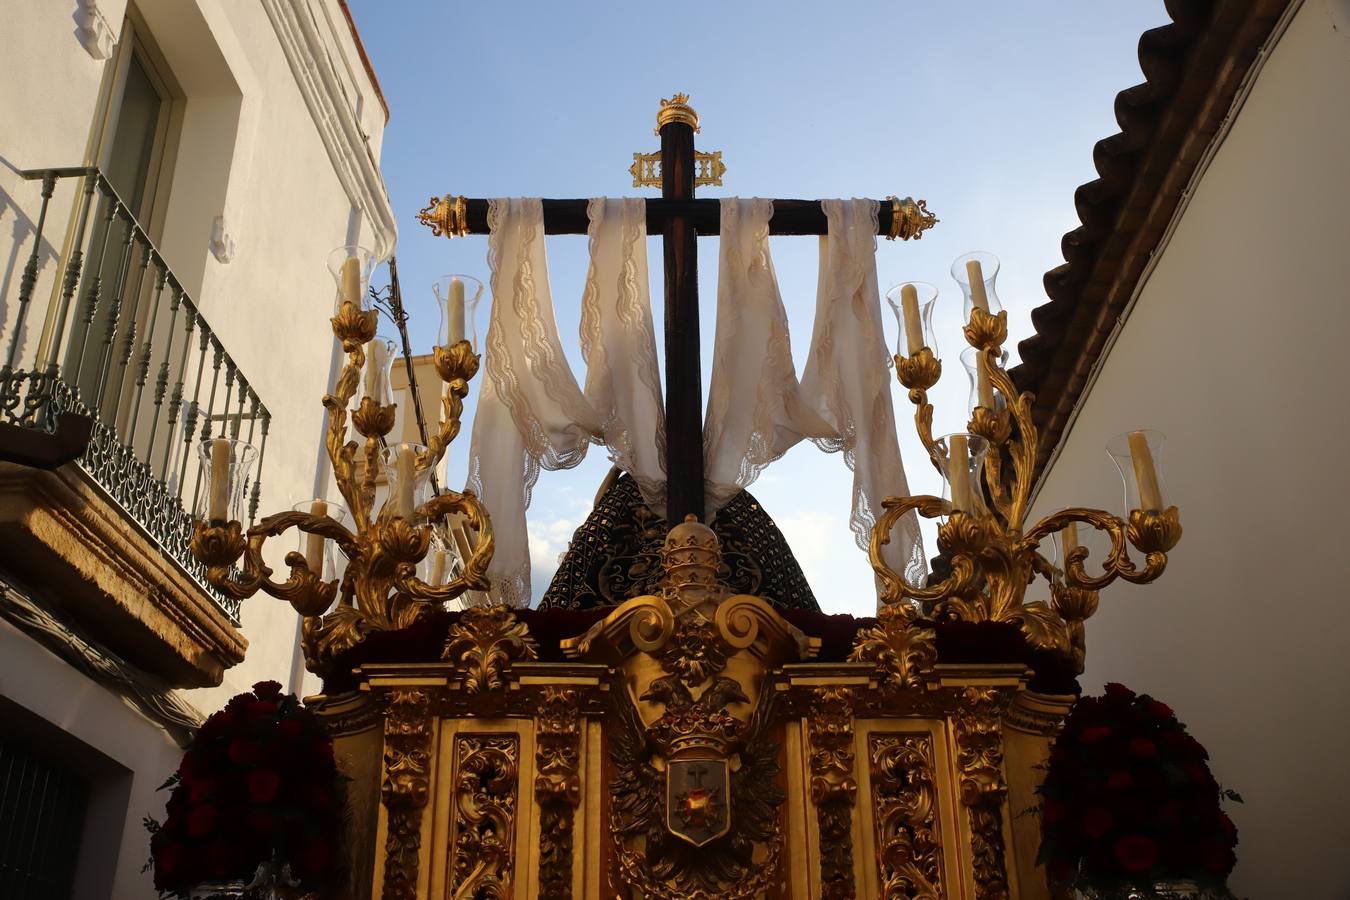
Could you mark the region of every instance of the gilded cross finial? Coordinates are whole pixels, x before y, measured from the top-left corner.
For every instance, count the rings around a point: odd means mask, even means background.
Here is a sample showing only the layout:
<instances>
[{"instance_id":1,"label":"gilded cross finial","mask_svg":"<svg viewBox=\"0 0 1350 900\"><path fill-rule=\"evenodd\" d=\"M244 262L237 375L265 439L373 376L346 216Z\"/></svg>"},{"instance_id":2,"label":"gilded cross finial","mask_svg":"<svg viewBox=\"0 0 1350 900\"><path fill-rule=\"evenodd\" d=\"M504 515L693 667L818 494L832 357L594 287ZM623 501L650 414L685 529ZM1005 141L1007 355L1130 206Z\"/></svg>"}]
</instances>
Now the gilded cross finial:
<instances>
[{"instance_id":1,"label":"gilded cross finial","mask_svg":"<svg viewBox=\"0 0 1350 900\"><path fill-rule=\"evenodd\" d=\"M688 103L689 98L687 93L676 93L669 99L661 98L657 118L657 127L655 133L659 135L661 128L673 122L681 122L689 125L696 134L700 131L698 116L696 112Z\"/></svg>"},{"instance_id":2,"label":"gilded cross finial","mask_svg":"<svg viewBox=\"0 0 1350 900\"><path fill-rule=\"evenodd\" d=\"M688 94L676 92L671 99L661 99L657 117L657 136L665 125L678 122L689 125L696 134L700 131L698 115L688 103ZM634 187L662 187L661 152L650 153L634 152L633 162L628 171L632 175ZM722 186L722 177L727 169L722 160L722 151L709 152L695 151L694 156L695 170L694 187L713 186Z\"/></svg>"}]
</instances>

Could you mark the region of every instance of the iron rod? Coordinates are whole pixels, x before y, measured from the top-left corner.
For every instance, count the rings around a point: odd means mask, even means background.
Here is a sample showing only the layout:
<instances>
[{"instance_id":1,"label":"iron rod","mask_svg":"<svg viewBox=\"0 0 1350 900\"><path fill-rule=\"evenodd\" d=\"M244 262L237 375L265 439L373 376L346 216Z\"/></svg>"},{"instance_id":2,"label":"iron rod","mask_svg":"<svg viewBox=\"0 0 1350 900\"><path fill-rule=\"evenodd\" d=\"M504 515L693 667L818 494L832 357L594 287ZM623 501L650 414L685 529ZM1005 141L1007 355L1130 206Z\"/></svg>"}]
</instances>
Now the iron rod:
<instances>
[{"instance_id":1,"label":"iron rod","mask_svg":"<svg viewBox=\"0 0 1350 900\"><path fill-rule=\"evenodd\" d=\"M77 390L83 372L84 362L88 345L89 333L99 305L102 286L102 270L112 229L112 224L119 213L121 208L120 202L111 201L104 221L102 238L97 261L92 267L93 276L85 296L83 318L83 332L80 338L78 349L72 348L75 353L75 371L70 380L71 388Z\"/></svg>"},{"instance_id":2,"label":"iron rod","mask_svg":"<svg viewBox=\"0 0 1350 900\"><path fill-rule=\"evenodd\" d=\"M212 430L211 425L220 378L220 372L224 356L223 346L219 342L215 335L211 333L210 337L213 347L213 375L206 413L203 423L199 441L204 444L212 438ZM201 486L203 478L203 466L198 465L196 475L192 508L194 515L198 508ZM204 334L206 327L203 322Z\"/></svg>"},{"instance_id":3,"label":"iron rod","mask_svg":"<svg viewBox=\"0 0 1350 900\"><path fill-rule=\"evenodd\" d=\"M199 414L199 401L202 379L205 368L206 349L210 342L210 335L204 321L198 335L200 351L197 366L193 397L188 409L184 424L183 440L185 444L178 485L180 499L183 499L185 486L186 471L191 453L191 444L194 435L196 420Z\"/></svg>"},{"instance_id":4,"label":"iron rod","mask_svg":"<svg viewBox=\"0 0 1350 900\"><path fill-rule=\"evenodd\" d=\"M136 390L132 408L132 416L128 436L128 443L134 447L139 414L143 399L144 389L148 378L154 334L162 301L163 291L167 281L167 266L156 253L156 279L151 304L151 317L139 359L136 380ZM146 459L148 461L153 450L151 445L147 450ZM172 324L170 330L170 340L172 336Z\"/></svg>"},{"instance_id":5,"label":"iron rod","mask_svg":"<svg viewBox=\"0 0 1350 900\"><path fill-rule=\"evenodd\" d=\"M44 349L47 355L46 369L53 378L60 373L60 355L67 319L71 311L74 297L82 274L84 241L89 219L93 213L93 198L97 184L96 174L90 173L85 175L85 185L77 211L77 230L70 258L67 265L60 300L53 325L54 333Z\"/></svg>"},{"instance_id":6,"label":"iron rod","mask_svg":"<svg viewBox=\"0 0 1350 900\"><path fill-rule=\"evenodd\" d=\"M16 318L4 370L6 376L13 369L28 308L36 285L39 265L41 245L49 204L55 188L56 176L49 174L44 177L41 192L42 201L33 239L33 249L26 263L21 277Z\"/></svg>"}]
</instances>

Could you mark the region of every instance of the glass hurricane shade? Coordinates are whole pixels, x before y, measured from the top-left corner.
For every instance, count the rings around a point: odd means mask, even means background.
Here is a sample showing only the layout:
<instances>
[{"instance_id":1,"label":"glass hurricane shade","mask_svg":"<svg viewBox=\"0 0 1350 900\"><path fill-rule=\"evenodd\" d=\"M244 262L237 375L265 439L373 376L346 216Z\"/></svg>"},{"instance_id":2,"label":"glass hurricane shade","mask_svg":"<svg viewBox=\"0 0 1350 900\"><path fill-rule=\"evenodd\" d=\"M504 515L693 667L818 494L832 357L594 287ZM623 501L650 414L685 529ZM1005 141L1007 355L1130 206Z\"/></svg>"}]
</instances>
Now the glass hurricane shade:
<instances>
[{"instance_id":1,"label":"glass hurricane shade","mask_svg":"<svg viewBox=\"0 0 1350 900\"><path fill-rule=\"evenodd\" d=\"M477 311L484 289L482 282L471 276L460 274L448 274L435 281L431 288L438 304L440 319L437 337L437 346L448 347L461 340L469 340L474 350L478 350L476 320Z\"/></svg>"},{"instance_id":2,"label":"glass hurricane shade","mask_svg":"<svg viewBox=\"0 0 1350 900\"><path fill-rule=\"evenodd\" d=\"M986 251L972 251L959 257L952 263L951 274L962 290L964 299L963 321L969 322L972 310L977 304L985 307L990 314L997 315L1002 309L994 287L1000 265L998 257Z\"/></svg>"},{"instance_id":3,"label":"glass hurricane shade","mask_svg":"<svg viewBox=\"0 0 1350 900\"><path fill-rule=\"evenodd\" d=\"M304 557L311 571L316 571L315 561L319 563L317 570L323 581L332 581L340 578L345 571L347 560L344 554L338 551L334 542L321 536L296 529L298 543L296 550ZM331 500L316 499L298 502L292 507L294 511L317 516L326 516L350 530L352 522L349 513L342 504Z\"/></svg>"},{"instance_id":4,"label":"glass hurricane shade","mask_svg":"<svg viewBox=\"0 0 1350 900\"><path fill-rule=\"evenodd\" d=\"M245 441L222 437L204 439L198 446L198 455L205 477L204 518L212 522L244 520L247 493L253 466L257 458L257 449Z\"/></svg>"},{"instance_id":5,"label":"glass hurricane shade","mask_svg":"<svg viewBox=\"0 0 1350 900\"><path fill-rule=\"evenodd\" d=\"M367 288L376 262L374 255L369 249L358 245L345 245L330 252L327 262L328 268L336 283L339 301L350 300L363 310L367 310L372 306Z\"/></svg>"},{"instance_id":6,"label":"glass hurricane shade","mask_svg":"<svg viewBox=\"0 0 1350 900\"><path fill-rule=\"evenodd\" d=\"M968 347L960 353L960 360L967 373L970 385L967 405L968 415L972 415L976 406L983 406L994 412L999 412L1006 408L1006 399L1001 392L996 389L991 379L986 374L982 379L980 370L983 352L973 347ZM1009 359L1008 351L1001 351L998 365L1005 369Z\"/></svg>"},{"instance_id":7,"label":"glass hurricane shade","mask_svg":"<svg viewBox=\"0 0 1350 900\"><path fill-rule=\"evenodd\" d=\"M1109 441L1106 448L1122 478L1127 512L1134 510L1159 511L1167 508L1165 486L1163 480L1162 458L1165 437L1160 431L1144 429L1125 432Z\"/></svg>"},{"instance_id":8,"label":"glass hurricane shade","mask_svg":"<svg viewBox=\"0 0 1350 900\"><path fill-rule=\"evenodd\" d=\"M912 357L923 347L927 347L938 358L938 348L932 324L932 317L939 293L934 285L923 282L905 282L894 286L887 291L886 298L895 316L897 323L897 334L895 352L897 356Z\"/></svg>"},{"instance_id":9,"label":"glass hurricane shade","mask_svg":"<svg viewBox=\"0 0 1350 900\"><path fill-rule=\"evenodd\" d=\"M429 485L432 472L431 467L417 468L416 457L427 449L424 445L414 443L392 444L382 450L382 458L388 489L388 494L382 514L391 517L398 516L413 519L416 508L429 499Z\"/></svg>"},{"instance_id":10,"label":"glass hurricane shade","mask_svg":"<svg viewBox=\"0 0 1350 900\"><path fill-rule=\"evenodd\" d=\"M955 433L941 437L935 442L932 454L943 476L943 498L951 504L952 509L978 515L987 512L984 502L982 480L983 462L989 447L988 441L979 435L964 433Z\"/></svg>"},{"instance_id":11,"label":"glass hurricane shade","mask_svg":"<svg viewBox=\"0 0 1350 900\"><path fill-rule=\"evenodd\" d=\"M449 583L456 576L458 556L443 526L432 528L431 541L426 555L418 564L417 577L425 583L434 587L439 587Z\"/></svg>"},{"instance_id":12,"label":"glass hurricane shade","mask_svg":"<svg viewBox=\"0 0 1350 900\"><path fill-rule=\"evenodd\" d=\"M361 393L363 397L370 397L381 406L388 406L394 402L391 379L392 368L398 356L398 344L394 339L383 336L376 336L366 347L366 359L362 377L363 388Z\"/></svg>"}]
</instances>

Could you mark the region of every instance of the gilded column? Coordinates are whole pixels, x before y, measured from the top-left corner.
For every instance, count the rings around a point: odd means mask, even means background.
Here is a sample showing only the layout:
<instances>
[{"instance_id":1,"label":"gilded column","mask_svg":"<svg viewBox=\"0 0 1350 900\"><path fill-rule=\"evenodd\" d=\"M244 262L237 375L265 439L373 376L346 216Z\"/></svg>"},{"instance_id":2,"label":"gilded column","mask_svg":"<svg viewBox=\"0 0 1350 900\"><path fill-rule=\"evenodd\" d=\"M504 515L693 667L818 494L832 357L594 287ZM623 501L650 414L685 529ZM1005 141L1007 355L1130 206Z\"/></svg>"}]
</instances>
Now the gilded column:
<instances>
[{"instance_id":1,"label":"gilded column","mask_svg":"<svg viewBox=\"0 0 1350 900\"><path fill-rule=\"evenodd\" d=\"M855 764L852 694L850 689L842 687L817 688L810 712L809 733L810 748L811 800L816 809L819 833L821 896L825 900L850 900L856 896L853 865L852 818L857 789L854 768Z\"/></svg>"},{"instance_id":2,"label":"gilded column","mask_svg":"<svg viewBox=\"0 0 1350 900\"><path fill-rule=\"evenodd\" d=\"M382 900L416 900L422 816L430 795L429 773L432 733L429 696L425 691L414 689L396 689L391 692L385 722L382 799L387 812L387 827Z\"/></svg>"},{"instance_id":3,"label":"gilded column","mask_svg":"<svg viewBox=\"0 0 1350 900\"><path fill-rule=\"evenodd\" d=\"M1004 702L997 688L971 686L963 689L960 707L954 719L960 776L960 798L969 811L975 893L976 900L1006 900L1009 896L1003 829L1003 806L1008 790L1003 775L1003 745L1001 729Z\"/></svg>"},{"instance_id":4,"label":"gilded column","mask_svg":"<svg viewBox=\"0 0 1350 900\"><path fill-rule=\"evenodd\" d=\"M540 818L539 877L539 897L543 900L569 900L572 896L573 822L580 795L579 754L581 722L575 689L547 687L537 715L535 792Z\"/></svg>"}]
</instances>

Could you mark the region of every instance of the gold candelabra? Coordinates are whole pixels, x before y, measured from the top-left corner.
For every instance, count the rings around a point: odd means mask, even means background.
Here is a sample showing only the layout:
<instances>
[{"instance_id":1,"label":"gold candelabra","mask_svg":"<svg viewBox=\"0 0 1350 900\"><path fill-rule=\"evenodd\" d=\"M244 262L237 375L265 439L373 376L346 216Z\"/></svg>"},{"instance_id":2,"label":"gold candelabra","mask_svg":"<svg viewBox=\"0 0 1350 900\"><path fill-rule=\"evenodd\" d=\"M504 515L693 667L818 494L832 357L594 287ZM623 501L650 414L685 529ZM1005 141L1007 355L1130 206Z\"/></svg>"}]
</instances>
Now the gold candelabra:
<instances>
[{"instance_id":1,"label":"gold candelabra","mask_svg":"<svg viewBox=\"0 0 1350 900\"><path fill-rule=\"evenodd\" d=\"M896 379L910 392L918 435L944 477L951 498L924 495L887 499L870 538L870 561L882 585L882 621L920 619L1016 623L1033 647L1069 656L1080 673L1084 662L1084 622L1097 608L1099 590L1117 579L1144 584L1160 577L1182 532L1177 507L1163 505L1155 464L1145 432L1128 434L1129 464L1114 453L1126 483L1127 505L1139 498L1125 519L1104 510L1077 507L1060 510L1026 527L1039 437L1031 416L1033 394L1019 393L1003 365L1008 315L1000 309L992 287L998 264L989 254L972 253L953 264L953 272L966 295L967 313L963 336L975 351L977 398L966 432L935 441L932 432L933 410L927 394L940 378L942 365L931 345L931 314L937 291L926 285L906 284L891 291L905 351L895 354ZM891 568L881 554L896 523L911 512L938 520L937 544L950 569L937 583L913 584ZM1079 523L1105 533L1111 542L1099 575L1089 575L1084 564L1090 551L1076 541ZM1064 547L1062 570L1041 551L1041 543L1058 534ZM1025 602L1026 589L1039 575L1049 583L1049 599ZM1130 546L1145 555L1142 568L1130 558ZM920 307L918 292L927 287L932 297ZM987 444L987 452L972 452L978 444Z\"/></svg>"},{"instance_id":2,"label":"gold candelabra","mask_svg":"<svg viewBox=\"0 0 1350 900\"><path fill-rule=\"evenodd\" d=\"M385 390L373 390L371 381L350 419L365 444L347 440L348 408L357 394L367 360L366 347L375 339L379 311L364 304L370 254L359 248L344 248L338 277L343 301L331 320L333 334L348 356L332 392L321 399L329 415L325 443L336 484L350 511L355 528L349 530L337 516L300 511L282 512L263 518L245 532L239 522L225 515L226 497L239 493L233 481L240 477L223 455L218 466L206 451L204 464L211 465L211 510L195 522L190 551L207 567L208 582L228 596L241 600L262 591L290 603L303 617L303 650L311 671L374 631L404 629L427 611L472 590L487 590L486 570L493 554L493 531L486 510L472 493L444 489L417 505L410 486L420 473L431 474L460 430L464 401L481 359L464 333L463 286L457 292L458 328L442 319L442 341L434 350L434 366L445 384L442 422L425 447L401 446L395 467L385 461L385 439L394 426L396 407ZM291 529L332 541L349 562L341 576L326 581L313 556L293 550L284 559L291 572L285 582L274 581L263 557L263 544ZM460 514L477 539L459 574L440 584L426 582L416 571L431 545L433 533L453 514ZM388 475L389 495L376 511L377 486L382 471Z\"/></svg>"}]
</instances>

